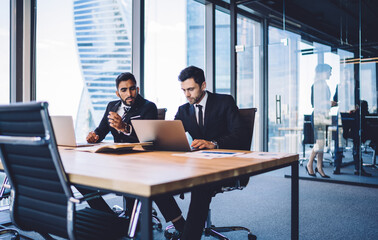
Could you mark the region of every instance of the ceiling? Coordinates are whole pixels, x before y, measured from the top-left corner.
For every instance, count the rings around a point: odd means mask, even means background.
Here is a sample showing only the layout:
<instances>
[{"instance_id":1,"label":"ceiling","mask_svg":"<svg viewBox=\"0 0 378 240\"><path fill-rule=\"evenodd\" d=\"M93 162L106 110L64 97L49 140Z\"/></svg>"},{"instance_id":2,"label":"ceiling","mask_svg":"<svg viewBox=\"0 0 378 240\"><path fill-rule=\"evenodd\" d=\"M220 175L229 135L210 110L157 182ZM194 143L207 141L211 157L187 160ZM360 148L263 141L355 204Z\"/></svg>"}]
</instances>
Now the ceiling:
<instances>
[{"instance_id":1,"label":"ceiling","mask_svg":"<svg viewBox=\"0 0 378 240\"><path fill-rule=\"evenodd\" d=\"M282 26L282 19L285 18L285 25L286 29L301 34L302 38L311 41L318 41L329 45L334 48L340 48L358 53L360 44L360 18L361 20L361 53L363 57L378 57L378 0L251 0L249 1L236 1L240 5L260 12L269 17L270 22L278 26Z\"/></svg>"}]
</instances>

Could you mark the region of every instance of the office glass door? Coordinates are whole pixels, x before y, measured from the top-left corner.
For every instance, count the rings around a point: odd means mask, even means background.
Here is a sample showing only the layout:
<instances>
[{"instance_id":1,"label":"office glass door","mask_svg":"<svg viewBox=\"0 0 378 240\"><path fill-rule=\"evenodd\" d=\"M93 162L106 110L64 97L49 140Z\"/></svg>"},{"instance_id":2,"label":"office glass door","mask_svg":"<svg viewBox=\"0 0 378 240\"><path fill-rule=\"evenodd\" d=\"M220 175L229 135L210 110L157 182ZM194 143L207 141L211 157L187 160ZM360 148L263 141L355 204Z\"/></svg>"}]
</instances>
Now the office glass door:
<instances>
[{"instance_id":1,"label":"office glass door","mask_svg":"<svg viewBox=\"0 0 378 240\"><path fill-rule=\"evenodd\" d=\"M298 64L298 43L300 39L298 35L283 31L273 27L269 27L268 68L268 129L268 150L276 152L287 152L298 153L301 145L301 129L298 125L298 106L299 102L298 93L298 76L297 72Z\"/></svg>"}]
</instances>

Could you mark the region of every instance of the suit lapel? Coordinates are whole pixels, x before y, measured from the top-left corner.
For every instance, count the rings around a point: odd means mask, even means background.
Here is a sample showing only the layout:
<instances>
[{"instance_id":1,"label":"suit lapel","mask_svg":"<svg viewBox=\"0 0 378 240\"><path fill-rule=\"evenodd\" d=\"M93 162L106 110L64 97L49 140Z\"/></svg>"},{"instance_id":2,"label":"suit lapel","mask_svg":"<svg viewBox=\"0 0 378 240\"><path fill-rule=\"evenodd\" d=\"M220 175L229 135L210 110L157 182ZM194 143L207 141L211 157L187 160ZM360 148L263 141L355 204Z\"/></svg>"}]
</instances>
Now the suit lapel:
<instances>
[{"instance_id":1,"label":"suit lapel","mask_svg":"<svg viewBox=\"0 0 378 240\"><path fill-rule=\"evenodd\" d=\"M213 99L214 101L213 94L207 91L208 96L206 104L204 120L204 135L206 135L206 129L208 129L209 121L213 118L213 114L216 109L215 110Z\"/></svg>"},{"instance_id":2,"label":"suit lapel","mask_svg":"<svg viewBox=\"0 0 378 240\"><path fill-rule=\"evenodd\" d=\"M117 103L116 101L116 105L115 103L114 105L111 109L110 111L115 112L117 112L119 107L121 106L121 101L120 99Z\"/></svg>"}]
</instances>

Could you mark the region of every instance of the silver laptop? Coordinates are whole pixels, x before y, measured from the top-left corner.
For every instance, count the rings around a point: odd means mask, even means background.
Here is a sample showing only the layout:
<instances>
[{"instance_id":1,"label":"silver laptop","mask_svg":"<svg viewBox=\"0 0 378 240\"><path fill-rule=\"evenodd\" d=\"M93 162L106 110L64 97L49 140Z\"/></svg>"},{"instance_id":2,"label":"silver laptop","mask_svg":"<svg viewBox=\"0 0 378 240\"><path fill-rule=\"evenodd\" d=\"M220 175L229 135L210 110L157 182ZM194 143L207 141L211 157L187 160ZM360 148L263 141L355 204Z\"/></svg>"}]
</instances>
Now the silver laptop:
<instances>
[{"instance_id":1,"label":"silver laptop","mask_svg":"<svg viewBox=\"0 0 378 240\"><path fill-rule=\"evenodd\" d=\"M153 150L174 151L184 151L188 152L198 149L192 149L189 142L182 123L180 120L131 120L132 125L135 132L140 142L154 142Z\"/></svg>"},{"instance_id":2,"label":"silver laptop","mask_svg":"<svg viewBox=\"0 0 378 240\"><path fill-rule=\"evenodd\" d=\"M72 116L50 116L50 117L55 135L57 145L63 146L78 147L87 146L91 146L94 144L84 143L77 143L76 141L73 120Z\"/></svg>"}]
</instances>

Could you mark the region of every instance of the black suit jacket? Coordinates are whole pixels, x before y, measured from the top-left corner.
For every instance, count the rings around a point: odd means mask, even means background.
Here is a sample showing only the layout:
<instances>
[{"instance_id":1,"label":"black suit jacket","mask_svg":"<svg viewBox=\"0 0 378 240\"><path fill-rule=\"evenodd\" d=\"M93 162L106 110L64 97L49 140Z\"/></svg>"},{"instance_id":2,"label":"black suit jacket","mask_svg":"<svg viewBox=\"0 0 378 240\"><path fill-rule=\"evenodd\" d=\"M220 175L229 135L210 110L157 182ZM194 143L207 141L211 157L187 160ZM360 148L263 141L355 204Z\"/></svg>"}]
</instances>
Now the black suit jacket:
<instances>
[{"instance_id":1,"label":"black suit jacket","mask_svg":"<svg viewBox=\"0 0 378 240\"><path fill-rule=\"evenodd\" d=\"M207 91L208 97L206 105L204 120L204 131L201 131L197 123L195 112L194 105L187 103L179 107L178 111L175 117L176 120L181 120L186 131L191 135L193 139L203 139L209 141L217 141L219 148L226 149L243 149L243 144L248 137L242 121L239 114L238 108L232 96L228 95L211 93Z\"/></svg>"},{"instance_id":2,"label":"black suit jacket","mask_svg":"<svg viewBox=\"0 0 378 240\"><path fill-rule=\"evenodd\" d=\"M119 132L115 129L109 126L108 115L110 111L116 112L121 104L121 100L116 100L118 101L113 101L108 103L106 110L102 119L99 126L95 129L95 133L100 137L97 142L101 142L110 131L113 136L115 143L122 142L127 142L134 143L139 141L133 128L132 132L129 136ZM131 119L157 119L157 108L155 104L145 99L138 94L134 103L129 111L126 116L125 121L126 123L131 124Z\"/></svg>"}]
</instances>

